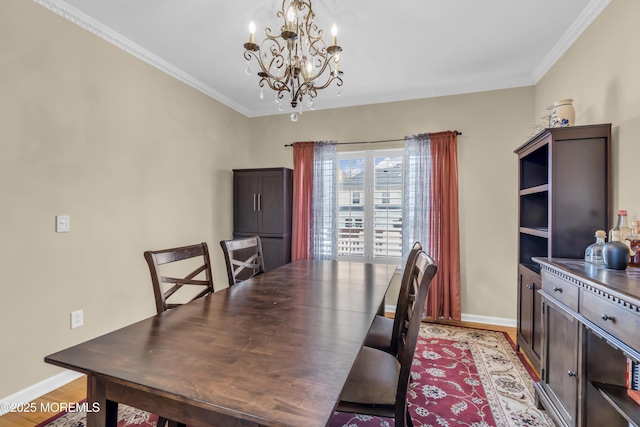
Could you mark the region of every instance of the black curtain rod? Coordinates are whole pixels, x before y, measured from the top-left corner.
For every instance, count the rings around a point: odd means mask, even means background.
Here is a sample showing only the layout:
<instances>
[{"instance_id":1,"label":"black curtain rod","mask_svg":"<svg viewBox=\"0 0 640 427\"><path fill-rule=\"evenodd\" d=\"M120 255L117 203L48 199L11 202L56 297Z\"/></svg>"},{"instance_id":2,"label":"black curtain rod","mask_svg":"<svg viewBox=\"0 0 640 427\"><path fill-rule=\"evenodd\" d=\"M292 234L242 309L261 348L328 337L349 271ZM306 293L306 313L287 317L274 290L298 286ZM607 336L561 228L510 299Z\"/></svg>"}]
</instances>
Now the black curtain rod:
<instances>
[{"instance_id":1,"label":"black curtain rod","mask_svg":"<svg viewBox=\"0 0 640 427\"><path fill-rule=\"evenodd\" d=\"M339 142L335 144L337 145L341 145L362 144L372 144L376 143L395 142L401 142L405 140L404 138L402 139L397 139L381 140L373 141L351 142ZM284 147L293 147L293 144L285 144ZM456 131L457 135L462 135L462 133L458 131Z\"/></svg>"}]
</instances>

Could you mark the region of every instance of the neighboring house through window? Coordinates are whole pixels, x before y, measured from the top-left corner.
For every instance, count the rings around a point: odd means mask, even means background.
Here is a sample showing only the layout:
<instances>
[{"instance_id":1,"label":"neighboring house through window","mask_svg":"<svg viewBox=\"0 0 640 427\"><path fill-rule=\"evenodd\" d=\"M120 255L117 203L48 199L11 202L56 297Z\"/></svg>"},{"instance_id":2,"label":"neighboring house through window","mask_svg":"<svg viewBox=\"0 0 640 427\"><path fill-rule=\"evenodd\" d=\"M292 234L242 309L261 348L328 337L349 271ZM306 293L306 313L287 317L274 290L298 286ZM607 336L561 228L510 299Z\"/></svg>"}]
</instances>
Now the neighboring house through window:
<instances>
[{"instance_id":1,"label":"neighboring house through window","mask_svg":"<svg viewBox=\"0 0 640 427\"><path fill-rule=\"evenodd\" d=\"M403 163L403 148L392 150L378 150L355 152L338 152L338 259L379 263L400 264L402 252Z\"/></svg>"}]
</instances>

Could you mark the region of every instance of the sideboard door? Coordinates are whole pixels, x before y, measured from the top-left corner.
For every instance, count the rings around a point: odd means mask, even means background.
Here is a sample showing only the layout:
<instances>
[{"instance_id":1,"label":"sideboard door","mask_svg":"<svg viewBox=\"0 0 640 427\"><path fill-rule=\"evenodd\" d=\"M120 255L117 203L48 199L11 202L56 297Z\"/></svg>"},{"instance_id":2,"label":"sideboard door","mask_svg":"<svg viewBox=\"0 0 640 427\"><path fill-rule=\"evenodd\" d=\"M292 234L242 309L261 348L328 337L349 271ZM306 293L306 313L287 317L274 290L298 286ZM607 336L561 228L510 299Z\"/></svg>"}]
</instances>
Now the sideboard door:
<instances>
[{"instance_id":1,"label":"sideboard door","mask_svg":"<svg viewBox=\"0 0 640 427\"><path fill-rule=\"evenodd\" d=\"M566 426L572 427L576 425L578 402L578 388L580 371L578 366L579 322L562 308L546 300L544 305L545 339L544 343L545 347L543 362L543 374L542 383L548 395Z\"/></svg>"}]
</instances>

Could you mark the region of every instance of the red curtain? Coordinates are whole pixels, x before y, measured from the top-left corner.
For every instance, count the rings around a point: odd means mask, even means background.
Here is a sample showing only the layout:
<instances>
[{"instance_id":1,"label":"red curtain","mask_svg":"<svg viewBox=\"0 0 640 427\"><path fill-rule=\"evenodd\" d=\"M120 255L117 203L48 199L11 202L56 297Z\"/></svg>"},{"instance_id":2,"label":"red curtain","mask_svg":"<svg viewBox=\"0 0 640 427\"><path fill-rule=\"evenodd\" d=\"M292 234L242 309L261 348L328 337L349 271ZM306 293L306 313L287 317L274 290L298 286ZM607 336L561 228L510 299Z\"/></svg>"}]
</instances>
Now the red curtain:
<instances>
[{"instance_id":1,"label":"red curtain","mask_svg":"<svg viewBox=\"0 0 640 427\"><path fill-rule=\"evenodd\" d=\"M461 321L460 253L459 229L458 190L457 139L457 131L442 132L430 134L430 143L432 160L430 202L430 232L429 253L438 264L438 271L432 282L427 303L427 315L433 319L441 318Z\"/></svg>"},{"instance_id":2,"label":"red curtain","mask_svg":"<svg viewBox=\"0 0 640 427\"><path fill-rule=\"evenodd\" d=\"M312 213L313 164L314 160L314 142L297 142L293 144L293 161L294 165L293 180L293 207L292 230L292 249L291 260L306 259L310 258L310 228Z\"/></svg>"}]
</instances>

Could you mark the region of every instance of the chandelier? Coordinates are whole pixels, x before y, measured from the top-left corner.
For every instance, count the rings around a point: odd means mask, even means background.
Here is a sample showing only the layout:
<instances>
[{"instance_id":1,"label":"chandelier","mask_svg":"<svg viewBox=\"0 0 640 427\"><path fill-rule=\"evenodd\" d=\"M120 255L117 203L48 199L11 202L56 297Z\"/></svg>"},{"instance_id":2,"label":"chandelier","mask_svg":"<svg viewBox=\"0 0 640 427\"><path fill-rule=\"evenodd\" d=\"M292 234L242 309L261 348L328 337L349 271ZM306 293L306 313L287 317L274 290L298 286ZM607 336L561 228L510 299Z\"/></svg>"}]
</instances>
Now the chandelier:
<instances>
[{"instance_id":1,"label":"chandelier","mask_svg":"<svg viewBox=\"0 0 640 427\"><path fill-rule=\"evenodd\" d=\"M260 99L264 98L263 88L266 85L276 92L275 102L279 105L279 112L283 109L283 102L289 103L294 110L298 107L301 115L304 102L310 110L314 109L314 100L318 91L326 88L335 80L338 87L342 86L342 72L339 68L341 47L337 45L337 26L332 24L332 42L329 47L323 42L324 32L314 22L315 14L312 9L311 0L289 0L288 7L284 7L288 0L283 0L281 10L277 12L281 27L278 34L274 34L270 28L265 28L265 38L260 45L255 43L255 25L253 21L249 24L250 40L244 44L245 51L244 56L249 63L252 58L256 59L259 66ZM297 121L299 114L295 112L291 114L291 121ZM250 75L251 71L248 64L246 73Z\"/></svg>"}]
</instances>

